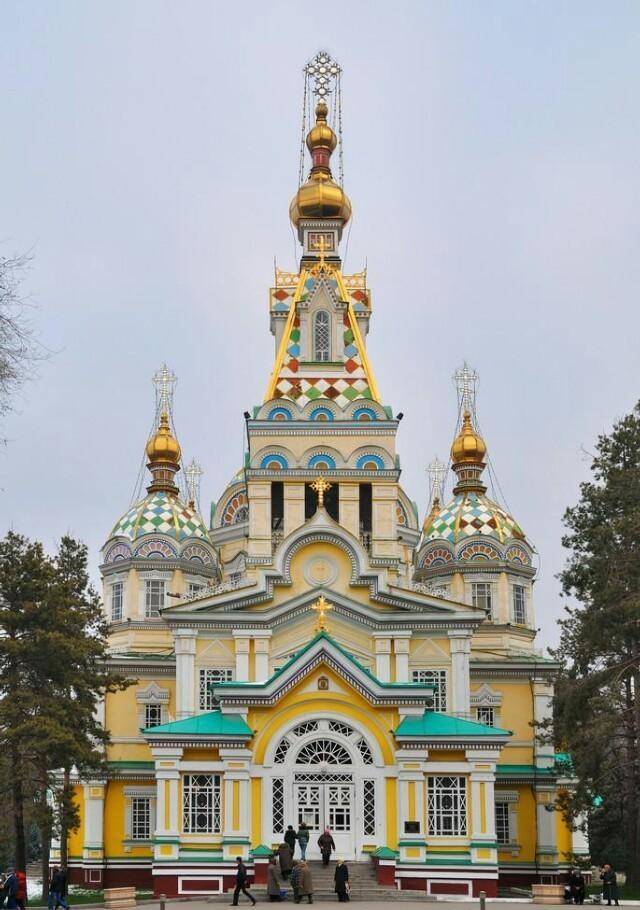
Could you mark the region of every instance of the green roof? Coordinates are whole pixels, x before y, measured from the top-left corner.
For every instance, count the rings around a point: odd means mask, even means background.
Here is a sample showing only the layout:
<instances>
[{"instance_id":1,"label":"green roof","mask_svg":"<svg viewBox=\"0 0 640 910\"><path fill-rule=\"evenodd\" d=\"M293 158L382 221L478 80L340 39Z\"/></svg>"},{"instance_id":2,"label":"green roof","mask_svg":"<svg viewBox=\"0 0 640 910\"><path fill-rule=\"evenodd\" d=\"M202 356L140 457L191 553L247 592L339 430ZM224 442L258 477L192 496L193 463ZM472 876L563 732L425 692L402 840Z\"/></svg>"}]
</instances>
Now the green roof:
<instances>
[{"instance_id":1,"label":"green roof","mask_svg":"<svg viewBox=\"0 0 640 910\"><path fill-rule=\"evenodd\" d=\"M252 736L252 731L241 716L236 714L223 714L219 709L209 712L196 715L180 720L152 727L148 727L143 730L144 734L152 736L159 735L189 735L214 736L218 735L227 736Z\"/></svg>"},{"instance_id":2,"label":"green roof","mask_svg":"<svg viewBox=\"0 0 640 910\"><path fill-rule=\"evenodd\" d=\"M426 711L420 716L405 716L394 732L395 736L436 737L472 737L511 736L511 731L489 726L438 712Z\"/></svg>"},{"instance_id":3,"label":"green roof","mask_svg":"<svg viewBox=\"0 0 640 910\"><path fill-rule=\"evenodd\" d=\"M505 776L542 776L557 775L557 771L555 767L543 768L528 764L498 764L496 767L496 774L498 777Z\"/></svg>"},{"instance_id":4,"label":"green roof","mask_svg":"<svg viewBox=\"0 0 640 910\"><path fill-rule=\"evenodd\" d=\"M386 682L380 680L367 668L325 631L320 631L305 645L291 656L269 679L263 682L243 682L235 681L212 684L212 689L222 691L239 687L250 689L265 689L271 682L279 677L318 641L323 640L329 642L351 663L378 685L385 689L412 689L417 692L432 693L435 687L435 683L405 682Z\"/></svg>"}]
</instances>

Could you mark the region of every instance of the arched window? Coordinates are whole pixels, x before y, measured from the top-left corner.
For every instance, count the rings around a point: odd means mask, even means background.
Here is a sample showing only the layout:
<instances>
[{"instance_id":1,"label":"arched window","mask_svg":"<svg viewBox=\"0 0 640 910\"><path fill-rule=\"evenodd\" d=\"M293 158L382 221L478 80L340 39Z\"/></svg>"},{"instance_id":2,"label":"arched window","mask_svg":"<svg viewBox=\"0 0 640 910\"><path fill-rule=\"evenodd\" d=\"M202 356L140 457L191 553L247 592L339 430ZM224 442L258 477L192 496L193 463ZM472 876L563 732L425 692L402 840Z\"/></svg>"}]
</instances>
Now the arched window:
<instances>
[{"instance_id":1,"label":"arched window","mask_svg":"<svg viewBox=\"0 0 640 910\"><path fill-rule=\"evenodd\" d=\"M315 313L313 324L314 328L313 335L314 361L329 362L331 347L330 340L330 317L328 312L324 310L320 310Z\"/></svg>"},{"instance_id":2,"label":"arched window","mask_svg":"<svg viewBox=\"0 0 640 910\"><path fill-rule=\"evenodd\" d=\"M306 744L299 752L296 760L296 764L328 764L337 765L350 764L352 760L347 750L339 744L332 740L324 739L319 739Z\"/></svg>"}]
</instances>

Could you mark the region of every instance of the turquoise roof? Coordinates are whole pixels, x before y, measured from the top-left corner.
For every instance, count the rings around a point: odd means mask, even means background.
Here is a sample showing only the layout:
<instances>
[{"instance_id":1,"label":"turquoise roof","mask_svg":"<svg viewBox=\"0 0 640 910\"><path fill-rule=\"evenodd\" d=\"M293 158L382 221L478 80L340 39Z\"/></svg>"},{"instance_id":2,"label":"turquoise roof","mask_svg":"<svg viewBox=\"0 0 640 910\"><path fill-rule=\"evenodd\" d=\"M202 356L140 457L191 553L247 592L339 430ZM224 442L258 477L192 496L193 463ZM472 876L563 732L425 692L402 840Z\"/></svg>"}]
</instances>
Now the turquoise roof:
<instances>
[{"instance_id":1,"label":"turquoise roof","mask_svg":"<svg viewBox=\"0 0 640 910\"><path fill-rule=\"evenodd\" d=\"M489 726L438 712L426 711L421 715L405 717L394 731L395 736L436 737L472 737L511 736L511 731Z\"/></svg>"},{"instance_id":2,"label":"turquoise roof","mask_svg":"<svg viewBox=\"0 0 640 910\"><path fill-rule=\"evenodd\" d=\"M144 734L149 736L162 735L222 736L251 736L253 732L240 715L234 714L223 714L219 709L210 712L199 714L181 720L143 729Z\"/></svg>"}]
</instances>

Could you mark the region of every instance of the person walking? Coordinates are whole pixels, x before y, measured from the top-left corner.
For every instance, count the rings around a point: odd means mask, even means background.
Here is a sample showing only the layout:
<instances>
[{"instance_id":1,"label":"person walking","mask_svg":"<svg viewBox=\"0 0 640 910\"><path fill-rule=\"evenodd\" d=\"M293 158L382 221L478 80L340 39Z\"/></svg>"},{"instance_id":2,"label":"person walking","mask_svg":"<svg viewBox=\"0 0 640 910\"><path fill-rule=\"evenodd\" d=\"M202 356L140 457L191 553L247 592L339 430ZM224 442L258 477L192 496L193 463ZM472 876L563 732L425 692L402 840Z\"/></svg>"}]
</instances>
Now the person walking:
<instances>
[{"instance_id":1,"label":"person walking","mask_svg":"<svg viewBox=\"0 0 640 910\"><path fill-rule=\"evenodd\" d=\"M7 876L5 880L5 890L7 901L7 910L14 910L18 907L17 900L18 881L14 869L9 867L7 871Z\"/></svg>"},{"instance_id":2,"label":"person walking","mask_svg":"<svg viewBox=\"0 0 640 910\"><path fill-rule=\"evenodd\" d=\"M303 860L300 864L301 869L299 878L298 897L297 901L299 904L303 897L307 897L308 903L313 904L313 884L311 871L307 863Z\"/></svg>"},{"instance_id":3,"label":"person walking","mask_svg":"<svg viewBox=\"0 0 640 910\"><path fill-rule=\"evenodd\" d=\"M296 836L300 847L301 859L304 862L306 858L306 850L309 842L310 830L304 822L301 822Z\"/></svg>"},{"instance_id":4,"label":"person walking","mask_svg":"<svg viewBox=\"0 0 640 910\"><path fill-rule=\"evenodd\" d=\"M607 902L610 907L613 899L616 906L619 906L617 879L618 878L610 863L605 863L601 870L600 877L603 883L603 895Z\"/></svg>"},{"instance_id":5,"label":"person walking","mask_svg":"<svg viewBox=\"0 0 640 910\"><path fill-rule=\"evenodd\" d=\"M270 902L278 902L282 900L281 893L280 884L278 876L276 861L275 857L272 857L269 861L267 869L267 894Z\"/></svg>"},{"instance_id":6,"label":"person walking","mask_svg":"<svg viewBox=\"0 0 640 910\"><path fill-rule=\"evenodd\" d=\"M332 836L329 828L325 828L324 832L318 839L318 844L320 848L322 857L323 865L327 866L330 860L331 852L336 849L335 843Z\"/></svg>"},{"instance_id":7,"label":"person walking","mask_svg":"<svg viewBox=\"0 0 640 910\"><path fill-rule=\"evenodd\" d=\"M18 870L16 873L17 884L16 901L17 905L20 910L25 910L26 906L27 892L27 883L26 872Z\"/></svg>"},{"instance_id":8,"label":"person walking","mask_svg":"<svg viewBox=\"0 0 640 910\"><path fill-rule=\"evenodd\" d=\"M61 905L65 910L69 910L69 903L65 900L66 886L66 876L63 870L59 869L58 867L54 867L49 887L48 910L57 910Z\"/></svg>"},{"instance_id":9,"label":"person walking","mask_svg":"<svg viewBox=\"0 0 640 910\"><path fill-rule=\"evenodd\" d=\"M256 903L256 899L252 896L247 886L247 870L241 858L237 857L236 885L234 890L232 906L238 906L239 897L241 892L250 900L254 907Z\"/></svg>"},{"instance_id":10,"label":"person walking","mask_svg":"<svg viewBox=\"0 0 640 910\"><path fill-rule=\"evenodd\" d=\"M292 825L288 825L286 831L284 835L284 841L287 843L291 850L292 856L295 854L296 837L296 833Z\"/></svg>"},{"instance_id":11,"label":"person walking","mask_svg":"<svg viewBox=\"0 0 640 910\"><path fill-rule=\"evenodd\" d=\"M583 905L586 891L586 885L584 877L579 869L572 869L569 874L568 881L571 902L577 905Z\"/></svg>"},{"instance_id":12,"label":"person walking","mask_svg":"<svg viewBox=\"0 0 640 910\"><path fill-rule=\"evenodd\" d=\"M300 897L299 892L301 868L301 864L299 860L293 860L291 873L290 876L290 882L292 887L294 902L299 904L299 899Z\"/></svg>"},{"instance_id":13,"label":"person walking","mask_svg":"<svg viewBox=\"0 0 640 910\"><path fill-rule=\"evenodd\" d=\"M338 859L334 875L335 889L339 902L347 902L350 900L349 893L349 873L347 865L342 859Z\"/></svg>"},{"instance_id":14,"label":"person walking","mask_svg":"<svg viewBox=\"0 0 640 910\"><path fill-rule=\"evenodd\" d=\"M281 874L284 880L287 880L292 869L293 857L292 851L288 843L284 842L279 845L278 854Z\"/></svg>"}]
</instances>

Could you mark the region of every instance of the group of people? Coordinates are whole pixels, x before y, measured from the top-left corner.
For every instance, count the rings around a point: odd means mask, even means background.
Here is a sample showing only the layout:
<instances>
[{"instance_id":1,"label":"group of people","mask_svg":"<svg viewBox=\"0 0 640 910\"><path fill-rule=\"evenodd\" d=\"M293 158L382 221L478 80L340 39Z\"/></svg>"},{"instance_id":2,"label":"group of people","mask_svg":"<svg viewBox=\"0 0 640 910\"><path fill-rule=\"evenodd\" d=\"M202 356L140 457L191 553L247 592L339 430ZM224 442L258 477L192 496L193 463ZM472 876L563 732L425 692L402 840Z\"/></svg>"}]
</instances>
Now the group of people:
<instances>
[{"instance_id":1,"label":"group of people","mask_svg":"<svg viewBox=\"0 0 640 910\"><path fill-rule=\"evenodd\" d=\"M302 822L297 832L289 825L276 854L270 859L267 871L267 896L272 903L282 901L286 896L286 889L282 887L283 883L289 883L292 889L294 902L299 904L305 897L309 904L313 903L313 883L311 870L306 861L306 853L310 837L310 829ZM334 875L334 889L340 902L349 901L349 870L343 859L338 859ZM237 863L236 886L234 892L232 906L237 906L242 892L255 906L256 901L247 886L247 869L239 857ZM318 839L323 865L327 866L336 847L331 831L327 828ZM300 859L295 858L296 843L299 847Z\"/></svg>"},{"instance_id":2,"label":"group of people","mask_svg":"<svg viewBox=\"0 0 640 910\"><path fill-rule=\"evenodd\" d=\"M570 871L565 888L565 900L569 903L583 905L585 900L586 890L586 882L582 873L579 869L575 868ZM619 898L616 872L609 863L605 863L601 869L600 874L600 879L603 885L603 899L610 907L612 902L619 907Z\"/></svg>"}]
</instances>

